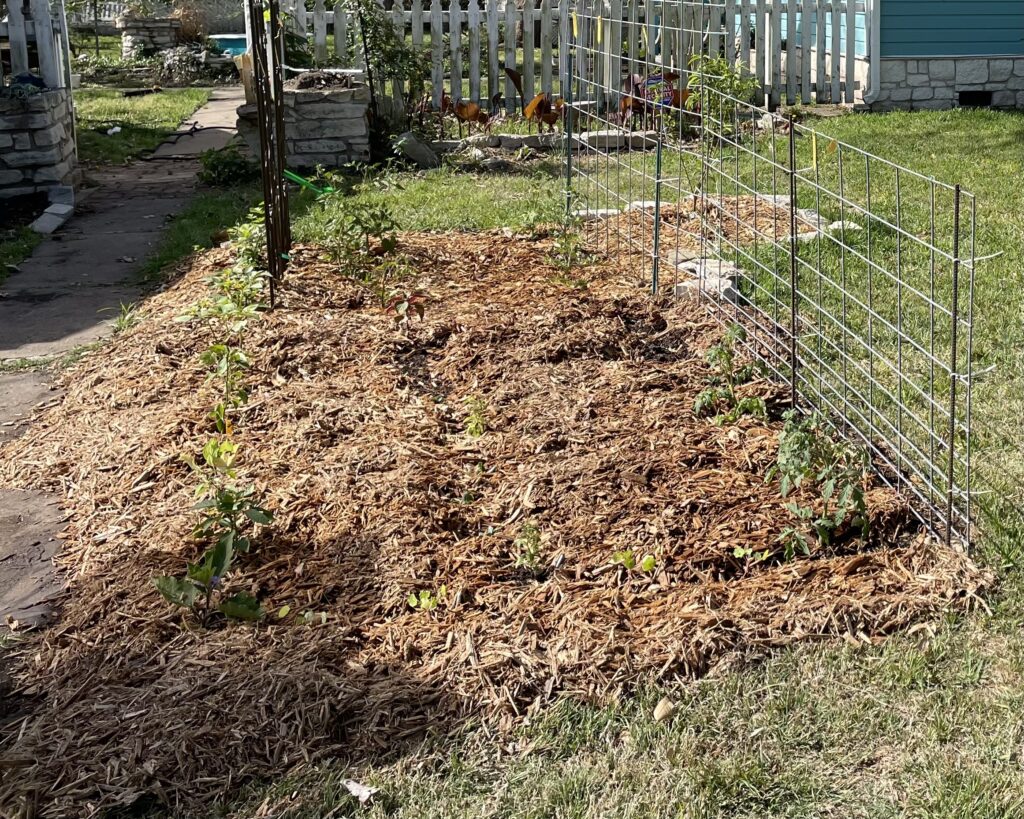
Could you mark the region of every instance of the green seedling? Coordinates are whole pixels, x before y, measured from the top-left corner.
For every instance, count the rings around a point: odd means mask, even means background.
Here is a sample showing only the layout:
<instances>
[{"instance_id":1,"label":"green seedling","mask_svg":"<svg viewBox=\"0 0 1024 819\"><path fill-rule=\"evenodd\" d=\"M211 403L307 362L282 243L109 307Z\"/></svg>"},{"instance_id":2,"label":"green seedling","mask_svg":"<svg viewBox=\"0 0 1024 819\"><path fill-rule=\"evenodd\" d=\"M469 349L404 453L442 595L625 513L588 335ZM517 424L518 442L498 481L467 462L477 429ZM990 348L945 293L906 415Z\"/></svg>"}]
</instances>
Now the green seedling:
<instances>
[{"instance_id":1,"label":"green seedling","mask_svg":"<svg viewBox=\"0 0 1024 819\"><path fill-rule=\"evenodd\" d=\"M406 601L410 607L417 610L430 612L435 610L440 603L444 602L447 596L447 590L446 585L441 585L436 592L424 589L416 593L410 593Z\"/></svg>"},{"instance_id":2,"label":"green seedling","mask_svg":"<svg viewBox=\"0 0 1024 819\"><path fill-rule=\"evenodd\" d=\"M516 568L523 568L534 574L540 572L541 544L540 531L534 523L530 522L523 524L519 534L513 544L517 553L515 564Z\"/></svg>"},{"instance_id":3,"label":"green seedling","mask_svg":"<svg viewBox=\"0 0 1024 819\"><path fill-rule=\"evenodd\" d=\"M466 431L469 436L475 438L481 437L487 430L487 404L483 399L472 397L468 397L465 402L468 410L468 414L466 420Z\"/></svg>"}]
</instances>

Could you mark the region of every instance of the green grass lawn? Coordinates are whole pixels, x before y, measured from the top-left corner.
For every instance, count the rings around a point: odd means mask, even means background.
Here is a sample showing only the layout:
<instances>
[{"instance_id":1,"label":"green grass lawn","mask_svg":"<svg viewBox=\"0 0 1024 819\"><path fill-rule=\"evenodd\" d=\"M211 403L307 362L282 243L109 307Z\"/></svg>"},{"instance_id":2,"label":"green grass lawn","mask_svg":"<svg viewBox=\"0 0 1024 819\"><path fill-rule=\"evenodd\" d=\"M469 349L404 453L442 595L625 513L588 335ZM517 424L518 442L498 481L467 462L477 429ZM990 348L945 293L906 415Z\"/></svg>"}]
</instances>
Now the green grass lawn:
<instances>
[{"instance_id":1,"label":"green grass lawn","mask_svg":"<svg viewBox=\"0 0 1024 819\"><path fill-rule=\"evenodd\" d=\"M140 97L124 97L120 91L110 90L86 89L74 92L80 161L112 164L121 163L155 148L188 117L208 100L208 91L198 89L170 89ZM120 127L120 132L108 136L107 131L113 127Z\"/></svg>"}]
</instances>

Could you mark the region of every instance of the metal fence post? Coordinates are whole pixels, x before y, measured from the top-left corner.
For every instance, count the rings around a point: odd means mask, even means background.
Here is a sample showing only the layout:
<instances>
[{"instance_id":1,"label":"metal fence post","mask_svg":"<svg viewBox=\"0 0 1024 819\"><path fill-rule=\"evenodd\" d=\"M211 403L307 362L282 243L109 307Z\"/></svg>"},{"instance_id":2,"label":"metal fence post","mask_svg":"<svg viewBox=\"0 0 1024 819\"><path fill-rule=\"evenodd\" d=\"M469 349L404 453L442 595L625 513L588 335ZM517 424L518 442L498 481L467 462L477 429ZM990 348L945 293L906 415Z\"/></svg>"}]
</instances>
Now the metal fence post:
<instances>
[{"instance_id":1,"label":"metal fence post","mask_svg":"<svg viewBox=\"0 0 1024 819\"><path fill-rule=\"evenodd\" d=\"M789 141L790 230L790 355L791 377L791 405L796 408L799 393L798 382L798 305L799 299L798 282L797 195L797 183L795 130L793 117L789 115L788 119Z\"/></svg>"},{"instance_id":2,"label":"metal fence post","mask_svg":"<svg viewBox=\"0 0 1024 819\"><path fill-rule=\"evenodd\" d=\"M947 523L946 540L947 546L952 544L953 518L953 500L955 488L955 447L958 362L959 284L960 262L960 227L961 205L961 188L959 184L954 186L953 213L952 272L951 328L950 382L949 409L949 440L946 511Z\"/></svg>"},{"instance_id":3,"label":"metal fence post","mask_svg":"<svg viewBox=\"0 0 1024 819\"><path fill-rule=\"evenodd\" d=\"M659 287L660 245L660 214L662 179L662 168L663 134L659 131L658 140L656 145L655 166L653 241L652 278L651 286L653 295L657 296Z\"/></svg>"},{"instance_id":4,"label":"metal fence post","mask_svg":"<svg viewBox=\"0 0 1024 819\"><path fill-rule=\"evenodd\" d=\"M567 88L565 133L566 173L565 187L566 217L571 216L572 204L572 168L573 134L573 66L574 48L568 44L566 60L567 74L562 81L562 85ZM570 37L566 32L566 42L568 43Z\"/></svg>"}]
</instances>

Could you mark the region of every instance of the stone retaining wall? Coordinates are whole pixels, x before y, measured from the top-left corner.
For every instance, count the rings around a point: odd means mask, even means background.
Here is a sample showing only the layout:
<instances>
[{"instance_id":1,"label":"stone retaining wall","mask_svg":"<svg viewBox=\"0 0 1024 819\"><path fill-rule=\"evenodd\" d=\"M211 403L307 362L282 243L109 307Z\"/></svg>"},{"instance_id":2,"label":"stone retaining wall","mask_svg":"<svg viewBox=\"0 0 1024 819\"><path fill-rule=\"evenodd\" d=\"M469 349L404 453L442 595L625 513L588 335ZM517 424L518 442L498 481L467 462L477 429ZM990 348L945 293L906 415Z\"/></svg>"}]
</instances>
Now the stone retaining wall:
<instances>
[{"instance_id":1,"label":"stone retaining wall","mask_svg":"<svg viewBox=\"0 0 1024 819\"><path fill-rule=\"evenodd\" d=\"M71 92L65 89L54 89L35 94L23 99L0 97L0 200L33 193L51 186L73 184L76 173L76 164L72 125L72 111Z\"/></svg>"},{"instance_id":2,"label":"stone retaining wall","mask_svg":"<svg viewBox=\"0 0 1024 819\"><path fill-rule=\"evenodd\" d=\"M175 47L180 43L181 21L173 18L119 18L116 22L117 28L121 31L122 43L122 57L126 59L139 56L148 56Z\"/></svg>"},{"instance_id":3,"label":"stone retaining wall","mask_svg":"<svg viewBox=\"0 0 1024 819\"><path fill-rule=\"evenodd\" d=\"M352 88L284 91L284 120L287 166L296 169L312 169L319 165L328 168L339 168L350 162L364 162L369 160L369 128L367 114L370 99L369 88L363 84ZM238 109L238 131L255 154L259 156L259 136L255 105L245 105Z\"/></svg>"},{"instance_id":4,"label":"stone retaining wall","mask_svg":"<svg viewBox=\"0 0 1024 819\"><path fill-rule=\"evenodd\" d=\"M950 108L960 105L960 92L983 91L992 93L992 108L1024 108L1024 57L1014 58L886 59L882 59L880 67L880 91L870 108L877 111L915 109L937 110Z\"/></svg>"}]
</instances>

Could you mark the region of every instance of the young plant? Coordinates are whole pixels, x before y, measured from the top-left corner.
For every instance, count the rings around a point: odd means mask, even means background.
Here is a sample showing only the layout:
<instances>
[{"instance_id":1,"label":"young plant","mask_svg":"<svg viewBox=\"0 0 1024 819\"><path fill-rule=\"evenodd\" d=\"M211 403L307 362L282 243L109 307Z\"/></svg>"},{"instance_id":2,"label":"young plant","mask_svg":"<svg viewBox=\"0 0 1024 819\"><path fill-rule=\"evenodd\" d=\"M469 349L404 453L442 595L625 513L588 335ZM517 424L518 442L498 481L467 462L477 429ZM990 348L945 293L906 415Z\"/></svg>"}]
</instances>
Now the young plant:
<instances>
[{"instance_id":1,"label":"young plant","mask_svg":"<svg viewBox=\"0 0 1024 819\"><path fill-rule=\"evenodd\" d=\"M713 420L717 423L733 423L746 414L762 417L766 414L764 399L755 396L739 397L736 392L737 387L750 381L754 373L753 367L749 364L737 366L737 346L746 340L746 332L741 325L732 325L725 333L721 342L707 350L706 359L713 372L706 380L709 386L696 396L694 404L694 414L701 418L716 413ZM722 408L726 412L716 412Z\"/></svg>"},{"instance_id":2,"label":"young plant","mask_svg":"<svg viewBox=\"0 0 1024 819\"><path fill-rule=\"evenodd\" d=\"M835 438L821 414L804 415L795 410L786 412L784 429L780 434L777 461L768 474L768 481L778 477L781 495L787 498L792 491L804 486L816 486L820 498L814 505L804 506L790 502L785 507L797 518L797 523L784 529L778 539L783 544L785 560L791 559L797 551L809 555L812 535L822 547L830 544L836 532L848 524L859 530L861 538L867 536L869 527L864 488L864 483L871 465L867 451Z\"/></svg>"},{"instance_id":3,"label":"young plant","mask_svg":"<svg viewBox=\"0 0 1024 819\"><path fill-rule=\"evenodd\" d=\"M447 586L442 584L435 593L427 589L421 590L417 593L413 592L408 595L406 601L410 607L417 610L430 612L435 610L439 604L445 602L447 595Z\"/></svg>"},{"instance_id":4,"label":"young plant","mask_svg":"<svg viewBox=\"0 0 1024 819\"><path fill-rule=\"evenodd\" d=\"M474 397L468 397L465 401L468 410L468 414L466 420L466 431L469 436L475 438L481 437L487 430L487 420L486 416L487 408L487 404L483 399Z\"/></svg>"},{"instance_id":5,"label":"young plant","mask_svg":"<svg viewBox=\"0 0 1024 819\"><path fill-rule=\"evenodd\" d=\"M259 620L264 614L256 599L244 591L220 600L223 579L231 568L236 554L248 552L252 544L247 534L253 526L268 525L272 520L272 514L256 502L254 487L238 487L235 464L238 446L229 440L212 439L203 447L201 465L191 456L181 457L200 478L195 491L197 502L192 509L200 512L200 519L193 532L195 539L210 544L198 562L188 565L185 577L163 576L154 579L154 585L170 603L190 609L197 614L205 626L215 610L232 619Z\"/></svg>"},{"instance_id":6,"label":"young plant","mask_svg":"<svg viewBox=\"0 0 1024 819\"><path fill-rule=\"evenodd\" d=\"M581 232L582 220L578 217L566 214L554 232L554 246L548 260L561 270L563 274L568 274L576 267L584 263L586 259L585 240Z\"/></svg>"},{"instance_id":7,"label":"young plant","mask_svg":"<svg viewBox=\"0 0 1024 819\"><path fill-rule=\"evenodd\" d=\"M396 328L403 327L408 328L411 314L415 314L422 321L424 317L427 297L418 291L401 291L394 293L384 309L392 315Z\"/></svg>"},{"instance_id":8,"label":"young plant","mask_svg":"<svg viewBox=\"0 0 1024 819\"><path fill-rule=\"evenodd\" d=\"M642 572L648 574L653 573L657 566L657 560L653 554L646 554L638 562L636 554L633 549L627 549L613 552L612 559L613 563L620 565L628 571L632 571L638 568Z\"/></svg>"},{"instance_id":9,"label":"young plant","mask_svg":"<svg viewBox=\"0 0 1024 819\"><path fill-rule=\"evenodd\" d=\"M517 553L515 564L516 568L523 568L536 575L541 571L541 545L540 532L537 526L531 521L523 524L519 534L513 543Z\"/></svg>"},{"instance_id":10,"label":"young plant","mask_svg":"<svg viewBox=\"0 0 1024 819\"><path fill-rule=\"evenodd\" d=\"M758 86L757 80L739 64L734 64L724 57L697 54L690 58L689 95L684 104L687 109L700 113L702 136L708 136L715 133L725 136L734 133L738 126L738 111L741 105L750 102Z\"/></svg>"}]
</instances>

